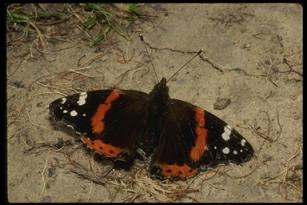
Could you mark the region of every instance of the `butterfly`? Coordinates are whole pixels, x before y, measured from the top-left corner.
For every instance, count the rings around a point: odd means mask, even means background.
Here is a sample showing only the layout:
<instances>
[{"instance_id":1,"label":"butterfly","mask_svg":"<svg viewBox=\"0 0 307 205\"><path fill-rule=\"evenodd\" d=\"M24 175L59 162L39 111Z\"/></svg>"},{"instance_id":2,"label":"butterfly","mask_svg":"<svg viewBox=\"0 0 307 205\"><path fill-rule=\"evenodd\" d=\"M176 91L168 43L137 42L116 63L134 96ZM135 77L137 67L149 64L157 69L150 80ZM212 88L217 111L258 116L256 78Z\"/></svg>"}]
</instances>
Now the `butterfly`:
<instances>
[{"instance_id":1,"label":"butterfly","mask_svg":"<svg viewBox=\"0 0 307 205\"><path fill-rule=\"evenodd\" d=\"M111 159L117 164L130 169L140 149L150 158L149 172L152 177L160 179L170 178L175 179L185 179L197 175L201 170L221 164L233 163L240 164L249 160L253 157L254 151L250 143L231 126L213 114L193 104L170 97L166 78L162 78L148 94L140 91L134 90L111 89L82 92L57 99L49 104L50 115L54 121L61 122L70 127L80 136L82 141L86 146L105 158Z\"/></svg>"}]
</instances>

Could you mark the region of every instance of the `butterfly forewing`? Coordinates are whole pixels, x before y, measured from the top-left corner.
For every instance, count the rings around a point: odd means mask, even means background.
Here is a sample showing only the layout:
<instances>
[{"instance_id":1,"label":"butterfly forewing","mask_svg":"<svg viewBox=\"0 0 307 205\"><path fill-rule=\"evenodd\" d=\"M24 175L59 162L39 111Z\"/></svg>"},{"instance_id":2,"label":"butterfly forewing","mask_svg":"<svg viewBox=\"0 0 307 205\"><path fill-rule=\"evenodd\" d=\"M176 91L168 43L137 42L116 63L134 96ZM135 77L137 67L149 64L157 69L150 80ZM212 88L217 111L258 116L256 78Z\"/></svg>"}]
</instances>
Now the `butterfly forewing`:
<instances>
[{"instance_id":1,"label":"butterfly forewing","mask_svg":"<svg viewBox=\"0 0 307 205\"><path fill-rule=\"evenodd\" d=\"M58 99L50 104L50 115L57 121L62 121L68 126L74 129L75 132L82 135L82 141L90 148L98 153L111 158L115 158L124 152L133 153L135 152L143 134L144 129L135 129L138 128L144 128L146 125L146 116L147 110L146 106L148 103L147 94L138 91L120 90L114 89L112 90L100 90L80 93Z\"/></svg>"},{"instance_id":2,"label":"butterfly forewing","mask_svg":"<svg viewBox=\"0 0 307 205\"><path fill-rule=\"evenodd\" d=\"M215 165L221 163L227 163L231 162L237 164L247 161L253 156L254 152L253 148L246 139L242 137L242 135L237 132L234 128L216 116L206 111L205 114L205 122L206 120L205 126L208 131L208 141L207 139L208 152L204 155L203 160L205 164Z\"/></svg>"}]
</instances>

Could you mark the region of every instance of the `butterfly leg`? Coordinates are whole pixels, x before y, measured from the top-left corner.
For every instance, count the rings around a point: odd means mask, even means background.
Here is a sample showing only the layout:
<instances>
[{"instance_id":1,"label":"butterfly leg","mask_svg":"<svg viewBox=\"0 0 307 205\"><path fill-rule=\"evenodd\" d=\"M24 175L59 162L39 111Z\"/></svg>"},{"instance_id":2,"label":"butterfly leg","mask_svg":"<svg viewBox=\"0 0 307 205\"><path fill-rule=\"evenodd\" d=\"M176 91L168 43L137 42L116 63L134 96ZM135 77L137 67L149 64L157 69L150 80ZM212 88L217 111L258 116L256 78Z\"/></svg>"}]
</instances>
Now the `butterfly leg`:
<instances>
[{"instance_id":1,"label":"butterfly leg","mask_svg":"<svg viewBox=\"0 0 307 205\"><path fill-rule=\"evenodd\" d=\"M121 158L117 159L114 161L114 165L113 168L116 169L122 169L126 171L129 171L131 168L136 157L136 155L134 154L124 154Z\"/></svg>"}]
</instances>

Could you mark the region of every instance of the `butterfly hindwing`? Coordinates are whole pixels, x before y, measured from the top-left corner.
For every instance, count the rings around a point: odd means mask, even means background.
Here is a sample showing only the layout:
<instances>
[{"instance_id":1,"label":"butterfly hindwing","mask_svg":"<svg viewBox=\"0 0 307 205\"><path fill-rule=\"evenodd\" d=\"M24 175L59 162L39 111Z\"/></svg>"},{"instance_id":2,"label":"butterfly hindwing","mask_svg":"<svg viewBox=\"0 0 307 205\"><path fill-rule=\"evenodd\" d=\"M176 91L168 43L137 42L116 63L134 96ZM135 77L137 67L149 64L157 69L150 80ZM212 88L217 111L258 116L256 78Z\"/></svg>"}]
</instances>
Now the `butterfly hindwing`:
<instances>
[{"instance_id":1,"label":"butterfly hindwing","mask_svg":"<svg viewBox=\"0 0 307 205\"><path fill-rule=\"evenodd\" d=\"M176 100L172 100L168 107L168 111L164 113L161 117L159 125L160 133L158 145L153 155L151 169L151 174L159 178L169 177L176 178L183 178L195 175L198 171L198 164L201 157L205 150L205 131L201 125L202 121L197 114L196 107L182 101ZM203 136L199 135L203 134Z\"/></svg>"}]
</instances>

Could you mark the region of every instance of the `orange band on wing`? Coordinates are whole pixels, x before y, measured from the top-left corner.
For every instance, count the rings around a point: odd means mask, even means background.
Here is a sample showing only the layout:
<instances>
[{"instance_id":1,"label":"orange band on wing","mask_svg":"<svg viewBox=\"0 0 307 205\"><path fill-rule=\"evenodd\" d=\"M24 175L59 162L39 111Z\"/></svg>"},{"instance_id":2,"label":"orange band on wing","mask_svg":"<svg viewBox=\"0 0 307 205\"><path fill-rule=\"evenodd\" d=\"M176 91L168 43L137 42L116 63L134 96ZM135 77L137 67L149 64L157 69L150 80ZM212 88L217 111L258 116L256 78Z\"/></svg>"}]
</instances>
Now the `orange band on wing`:
<instances>
[{"instance_id":1,"label":"orange band on wing","mask_svg":"<svg viewBox=\"0 0 307 205\"><path fill-rule=\"evenodd\" d=\"M103 119L104 119L106 113L111 109L112 103L113 102L117 99L118 99L122 92L116 89L114 89L107 98L104 103L99 105L96 112L92 118L91 117L91 121L92 129L93 133L101 134L104 129L105 126L104 125Z\"/></svg>"},{"instance_id":2,"label":"orange band on wing","mask_svg":"<svg viewBox=\"0 0 307 205\"><path fill-rule=\"evenodd\" d=\"M113 158L117 157L122 153L124 152L124 149L117 147L114 146L110 144L105 143L100 139L94 140L90 140L90 139L86 137L82 137L81 139L83 143L87 145L90 149L92 149L99 154L100 154L106 157Z\"/></svg>"},{"instance_id":3,"label":"orange band on wing","mask_svg":"<svg viewBox=\"0 0 307 205\"><path fill-rule=\"evenodd\" d=\"M198 173L198 169L194 169L185 164L184 164L181 166L180 166L176 164L161 164L160 167L162 176L169 177L177 177L184 178L196 175Z\"/></svg>"},{"instance_id":4,"label":"orange band on wing","mask_svg":"<svg viewBox=\"0 0 307 205\"><path fill-rule=\"evenodd\" d=\"M195 110L195 116L196 126L195 130L196 138L195 144L190 152L190 157L193 161L197 161L202 157L204 153L207 149L207 134L208 130L204 127L205 125L205 111L199 108Z\"/></svg>"}]
</instances>

